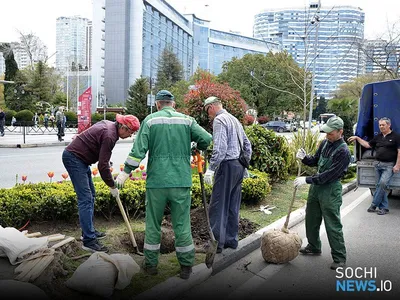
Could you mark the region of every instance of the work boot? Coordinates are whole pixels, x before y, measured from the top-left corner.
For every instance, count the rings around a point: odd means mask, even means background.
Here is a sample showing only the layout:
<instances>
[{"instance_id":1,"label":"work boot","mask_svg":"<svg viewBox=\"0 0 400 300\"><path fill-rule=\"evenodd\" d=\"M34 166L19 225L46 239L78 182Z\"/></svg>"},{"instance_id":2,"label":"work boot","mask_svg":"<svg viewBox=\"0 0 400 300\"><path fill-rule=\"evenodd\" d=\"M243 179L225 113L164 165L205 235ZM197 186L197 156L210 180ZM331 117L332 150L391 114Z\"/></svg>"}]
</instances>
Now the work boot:
<instances>
[{"instance_id":1,"label":"work boot","mask_svg":"<svg viewBox=\"0 0 400 300\"><path fill-rule=\"evenodd\" d=\"M376 212L376 206L375 206L371 204L371 205L367 210L367 212Z\"/></svg>"},{"instance_id":2,"label":"work boot","mask_svg":"<svg viewBox=\"0 0 400 300\"><path fill-rule=\"evenodd\" d=\"M100 232L96 230L95 229L95 233L97 240L105 239L104 238L106 237L106 233L104 232ZM80 238L80 240L83 240L83 231L82 234Z\"/></svg>"},{"instance_id":3,"label":"work boot","mask_svg":"<svg viewBox=\"0 0 400 300\"><path fill-rule=\"evenodd\" d=\"M99 241L95 240L94 241L87 243L83 243L82 248L84 250L92 252L107 252L109 251L107 247L101 244Z\"/></svg>"},{"instance_id":4,"label":"work boot","mask_svg":"<svg viewBox=\"0 0 400 300\"><path fill-rule=\"evenodd\" d=\"M340 267L343 267L341 268L345 267L345 262L333 262L330 267L330 269L335 270Z\"/></svg>"},{"instance_id":5,"label":"work boot","mask_svg":"<svg viewBox=\"0 0 400 300\"><path fill-rule=\"evenodd\" d=\"M158 273L158 271L157 266L146 265L144 260L142 266L142 267L145 273L149 275L157 275Z\"/></svg>"},{"instance_id":6,"label":"work boot","mask_svg":"<svg viewBox=\"0 0 400 300\"><path fill-rule=\"evenodd\" d=\"M303 247L298 251L302 254L306 254L305 255L307 254L316 255L321 255L321 250L311 249L313 248L309 245L305 246L307 247Z\"/></svg>"},{"instance_id":7,"label":"work boot","mask_svg":"<svg viewBox=\"0 0 400 300\"><path fill-rule=\"evenodd\" d=\"M185 266L181 265L180 278L185 279L185 280L189 278L192 272L192 267L190 266Z\"/></svg>"},{"instance_id":8,"label":"work boot","mask_svg":"<svg viewBox=\"0 0 400 300\"><path fill-rule=\"evenodd\" d=\"M389 209L386 209L382 208L384 209L379 209L377 212L378 215L384 215L389 213Z\"/></svg>"}]
</instances>

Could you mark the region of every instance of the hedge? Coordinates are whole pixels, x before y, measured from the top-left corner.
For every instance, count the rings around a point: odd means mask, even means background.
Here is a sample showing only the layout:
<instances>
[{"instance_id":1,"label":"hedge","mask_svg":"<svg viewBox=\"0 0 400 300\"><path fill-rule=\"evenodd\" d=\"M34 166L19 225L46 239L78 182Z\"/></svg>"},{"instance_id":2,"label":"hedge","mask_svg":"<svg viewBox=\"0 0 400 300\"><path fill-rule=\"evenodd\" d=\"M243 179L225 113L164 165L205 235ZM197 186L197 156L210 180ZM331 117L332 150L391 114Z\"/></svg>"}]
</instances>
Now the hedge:
<instances>
[{"instance_id":1,"label":"hedge","mask_svg":"<svg viewBox=\"0 0 400 300\"><path fill-rule=\"evenodd\" d=\"M19 184L12 188L8 189L0 189L0 193L2 196L0 200L0 225L4 226L18 227L24 225L27 221L62 220L68 220L78 217L76 194L70 181L62 181L64 182L28 184ZM255 204L263 200L271 190L267 174L255 171L252 171L254 178L244 178L242 186L242 202L249 204ZM145 180L128 180L123 188L120 192L120 198L128 212L134 213L138 210L144 210L145 204ZM95 212L109 218L120 211L119 210L115 200L110 194L108 186L102 181L94 181L96 191ZM192 209L202 205L202 195L198 175L194 175L191 191L192 199ZM212 186L205 184L206 195L208 200L211 194Z\"/></svg>"}]
</instances>

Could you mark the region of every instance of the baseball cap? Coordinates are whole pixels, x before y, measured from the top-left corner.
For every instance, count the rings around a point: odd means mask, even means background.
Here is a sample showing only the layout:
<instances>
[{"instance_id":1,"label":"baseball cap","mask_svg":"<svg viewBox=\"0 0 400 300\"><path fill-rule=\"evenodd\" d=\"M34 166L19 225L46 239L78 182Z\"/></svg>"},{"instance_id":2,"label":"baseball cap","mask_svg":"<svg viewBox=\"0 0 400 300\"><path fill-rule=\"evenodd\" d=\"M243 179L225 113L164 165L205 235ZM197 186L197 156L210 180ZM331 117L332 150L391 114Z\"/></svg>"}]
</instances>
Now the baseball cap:
<instances>
[{"instance_id":1,"label":"baseball cap","mask_svg":"<svg viewBox=\"0 0 400 300\"><path fill-rule=\"evenodd\" d=\"M174 97L172 93L167 90L160 90L156 95L155 99L156 101L159 100L170 101L174 101Z\"/></svg>"},{"instance_id":2,"label":"baseball cap","mask_svg":"<svg viewBox=\"0 0 400 300\"><path fill-rule=\"evenodd\" d=\"M210 97L209 97L205 100L204 105L205 106L206 106L213 103L220 102L219 98L215 97L216 96L212 96Z\"/></svg>"},{"instance_id":3,"label":"baseball cap","mask_svg":"<svg viewBox=\"0 0 400 300\"><path fill-rule=\"evenodd\" d=\"M126 126L132 131L135 132L139 129L140 125L138 118L132 115L125 115L117 114L116 116L116 120L117 122Z\"/></svg>"},{"instance_id":4,"label":"baseball cap","mask_svg":"<svg viewBox=\"0 0 400 300\"><path fill-rule=\"evenodd\" d=\"M337 117L332 117L321 127L321 131L328 133L332 132L334 130L338 130L343 129L344 124L343 120L339 117L335 116Z\"/></svg>"}]
</instances>

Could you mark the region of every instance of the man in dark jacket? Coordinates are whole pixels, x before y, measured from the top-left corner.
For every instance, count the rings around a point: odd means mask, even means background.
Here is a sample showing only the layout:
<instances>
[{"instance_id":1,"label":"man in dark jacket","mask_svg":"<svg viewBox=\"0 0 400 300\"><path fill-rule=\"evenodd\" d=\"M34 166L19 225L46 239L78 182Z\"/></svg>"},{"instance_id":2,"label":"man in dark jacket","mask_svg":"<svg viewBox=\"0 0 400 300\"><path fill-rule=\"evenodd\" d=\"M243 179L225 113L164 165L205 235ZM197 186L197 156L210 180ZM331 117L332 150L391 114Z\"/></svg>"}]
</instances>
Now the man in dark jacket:
<instances>
[{"instance_id":1,"label":"man in dark jacket","mask_svg":"<svg viewBox=\"0 0 400 300\"><path fill-rule=\"evenodd\" d=\"M4 132L5 120L5 113L2 109L1 107L0 109L0 136L4 136Z\"/></svg>"},{"instance_id":2,"label":"man in dark jacket","mask_svg":"<svg viewBox=\"0 0 400 300\"><path fill-rule=\"evenodd\" d=\"M65 149L62 156L63 164L68 172L74 187L78 200L79 219L82 231L83 247L84 250L106 252L109 250L97 240L104 237L104 233L96 231L93 225L95 190L92 179L90 165L98 162L98 169L102 179L109 186L112 196L117 197L119 192L115 185L110 168L110 160L112 153L114 147L119 138L125 139L130 136L139 129L140 124L138 119L134 116L130 115L116 115L116 123L106 120L97 123L76 136L70 144Z\"/></svg>"}]
</instances>

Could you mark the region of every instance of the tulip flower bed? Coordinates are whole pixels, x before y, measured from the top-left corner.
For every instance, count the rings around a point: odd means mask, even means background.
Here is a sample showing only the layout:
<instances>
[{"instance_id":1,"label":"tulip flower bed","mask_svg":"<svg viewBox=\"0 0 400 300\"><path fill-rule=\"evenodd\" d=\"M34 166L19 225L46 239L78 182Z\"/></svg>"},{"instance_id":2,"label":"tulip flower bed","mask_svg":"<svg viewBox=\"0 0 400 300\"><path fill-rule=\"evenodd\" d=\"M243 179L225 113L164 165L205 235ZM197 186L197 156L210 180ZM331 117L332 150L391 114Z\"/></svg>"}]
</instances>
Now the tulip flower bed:
<instances>
[{"instance_id":1,"label":"tulip flower bed","mask_svg":"<svg viewBox=\"0 0 400 300\"><path fill-rule=\"evenodd\" d=\"M35 221L50 220L69 220L77 215L77 205L76 194L70 181L66 180L69 176L64 172L62 176L64 180L58 182L40 183L35 184L29 183L18 184L14 187L9 189L0 189L0 193L2 196L0 200L0 225L4 226L19 227L26 223L27 220ZM136 177L133 171L131 180L126 181L125 187L120 192L121 200L128 211L133 214L139 210L144 210L145 204L145 176L143 170L140 170ZM258 177L244 179L242 187L242 202L248 204L256 204L264 200L271 190L268 175L258 171L252 171L250 172ZM115 199L110 195L109 189L96 174L92 174L95 178L94 182L96 193L95 212L109 219L114 214L119 212ZM193 183L191 191L192 195L192 209L202 205L201 190L198 175L193 175ZM207 197L208 199L213 188L210 185L205 185ZM48 177L52 179L55 173Z\"/></svg>"}]
</instances>

